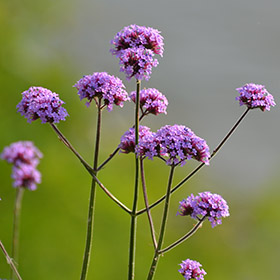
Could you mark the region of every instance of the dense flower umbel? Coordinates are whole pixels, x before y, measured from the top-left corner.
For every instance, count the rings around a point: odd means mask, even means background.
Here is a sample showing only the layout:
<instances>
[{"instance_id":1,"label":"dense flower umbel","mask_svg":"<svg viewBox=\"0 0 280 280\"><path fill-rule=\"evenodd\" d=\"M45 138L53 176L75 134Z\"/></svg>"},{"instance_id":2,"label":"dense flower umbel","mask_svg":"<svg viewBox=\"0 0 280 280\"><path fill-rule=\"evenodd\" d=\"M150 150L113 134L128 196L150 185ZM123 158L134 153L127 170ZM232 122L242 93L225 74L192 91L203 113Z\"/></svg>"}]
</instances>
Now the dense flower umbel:
<instances>
[{"instance_id":1,"label":"dense flower umbel","mask_svg":"<svg viewBox=\"0 0 280 280\"><path fill-rule=\"evenodd\" d=\"M251 83L247 84L242 87L235 89L239 92L240 96L236 97L236 101L237 99L241 105L245 105L250 109L259 108L263 111L267 110L268 111L269 111L271 106L275 106L276 104L272 95L267 91L263 85L261 85Z\"/></svg>"},{"instance_id":2,"label":"dense flower umbel","mask_svg":"<svg viewBox=\"0 0 280 280\"><path fill-rule=\"evenodd\" d=\"M195 197L192 193L188 198L181 201L178 213L179 215L184 216L190 215L192 218L196 219L200 216L206 216L211 223L212 227L222 223L221 218L229 216L229 208L226 201L218 194L213 194L209 192L198 193L200 194Z\"/></svg>"},{"instance_id":3,"label":"dense flower umbel","mask_svg":"<svg viewBox=\"0 0 280 280\"><path fill-rule=\"evenodd\" d=\"M125 73L128 80L134 77L139 80L142 80L144 77L147 81L149 79L152 71L152 67L156 67L158 63L157 59L153 58L155 54L162 56L164 48L163 47L163 37L161 36L159 31L150 27L147 27L135 25L131 25L124 28L124 29L117 33L113 40L110 42L115 46L110 51L120 59L121 71Z\"/></svg>"},{"instance_id":4,"label":"dense flower umbel","mask_svg":"<svg viewBox=\"0 0 280 280\"><path fill-rule=\"evenodd\" d=\"M19 166L14 166L13 168L12 177L14 180L13 186L16 187L23 187L33 191L34 190L36 190L37 186L37 184L41 183L41 175L39 171L31 165L27 164L22 164Z\"/></svg>"},{"instance_id":5,"label":"dense flower umbel","mask_svg":"<svg viewBox=\"0 0 280 280\"><path fill-rule=\"evenodd\" d=\"M57 123L62 120L65 120L65 117L68 116L66 109L61 106L64 102L60 100L58 94L52 92L48 89L41 87L31 87L22 93L22 98L21 102L17 105L18 111L24 116L25 116L30 123L40 118L43 124L47 122L53 123Z\"/></svg>"},{"instance_id":6,"label":"dense flower umbel","mask_svg":"<svg viewBox=\"0 0 280 280\"><path fill-rule=\"evenodd\" d=\"M146 114L150 113L156 115L160 114L161 113L167 114L166 110L168 103L168 101L166 97L160 92L157 89L153 88L147 88L149 89L144 89L140 91L140 107L142 111L142 113ZM132 91L130 96L131 100L135 103L136 95L136 91Z\"/></svg>"},{"instance_id":7,"label":"dense flower umbel","mask_svg":"<svg viewBox=\"0 0 280 280\"><path fill-rule=\"evenodd\" d=\"M196 280L203 280L206 273L203 269L199 268L202 266L199 262L188 259L180 263L181 269L178 271L184 276L185 280L195 279Z\"/></svg>"},{"instance_id":8,"label":"dense flower umbel","mask_svg":"<svg viewBox=\"0 0 280 280\"><path fill-rule=\"evenodd\" d=\"M89 106L93 99L98 103L99 100L103 99L105 107L106 105L108 111L112 111L114 104L121 107L123 106L123 102L128 100L128 94L125 90L125 86L119 78L112 76L105 72L96 72L91 75L86 75L73 86L76 87L78 91L78 95L80 96L80 100L85 98L89 101L85 105Z\"/></svg>"},{"instance_id":9,"label":"dense flower umbel","mask_svg":"<svg viewBox=\"0 0 280 280\"><path fill-rule=\"evenodd\" d=\"M119 145L120 150L122 153L126 153L135 152L135 128L130 128L129 130L125 132L123 136L121 137L121 141ZM147 135L149 135L153 134L148 127L139 125L139 141L144 137Z\"/></svg>"},{"instance_id":10,"label":"dense flower umbel","mask_svg":"<svg viewBox=\"0 0 280 280\"><path fill-rule=\"evenodd\" d=\"M29 164L35 167L38 165L40 157L41 158L42 158L42 154L37 147L34 146L33 142L29 141L20 141L13 143L9 146L5 147L1 155L0 156L3 160L5 160L9 163L13 164L16 166L18 166L22 164Z\"/></svg>"}]
</instances>

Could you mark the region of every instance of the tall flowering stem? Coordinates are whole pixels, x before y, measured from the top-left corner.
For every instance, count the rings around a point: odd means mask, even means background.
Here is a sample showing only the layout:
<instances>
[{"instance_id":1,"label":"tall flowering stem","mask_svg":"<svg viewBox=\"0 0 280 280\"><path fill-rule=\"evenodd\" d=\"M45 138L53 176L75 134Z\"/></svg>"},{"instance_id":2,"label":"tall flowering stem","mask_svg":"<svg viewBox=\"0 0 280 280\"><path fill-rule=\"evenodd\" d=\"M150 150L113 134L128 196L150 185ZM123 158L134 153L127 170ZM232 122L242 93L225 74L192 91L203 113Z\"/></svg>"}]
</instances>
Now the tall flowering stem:
<instances>
[{"instance_id":1,"label":"tall flowering stem","mask_svg":"<svg viewBox=\"0 0 280 280\"><path fill-rule=\"evenodd\" d=\"M169 208L171 189L175 167L176 166L172 165L171 166L167 188L165 199L165 203L163 211L161 226L159 235L158 244L154 254L153 260L150 269L147 279L148 280L152 280L154 276L155 271L160 257L160 253L163 243L166 226L167 222Z\"/></svg>"},{"instance_id":2,"label":"tall flowering stem","mask_svg":"<svg viewBox=\"0 0 280 280\"><path fill-rule=\"evenodd\" d=\"M145 179L144 168L144 163L142 158L141 157L140 162L141 177L143 193L144 198L145 206L147 210L147 214L150 227L151 234L153 243L155 250L157 247L157 243L155 233L154 225L153 223L151 214L149 209L149 205L147 192Z\"/></svg>"},{"instance_id":3,"label":"tall flowering stem","mask_svg":"<svg viewBox=\"0 0 280 280\"><path fill-rule=\"evenodd\" d=\"M89 262L92 244L93 229L94 223L94 211L95 207L96 187L96 181L93 177L92 179L90 197L88 212L87 233L85 249L81 275L80 280L85 280L87 276ZM97 173L98 163L99 148L100 144L101 124L101 97L97 105L97 122L96 131L95 150L94 154L93 173L96 177Z\"/></svg>"},{"instance_id":4,"label":"tall flowering stem","mask_svg":"<svg viewBox=\"0 0 280 280\"><path fill-rule=\"evenodd\" d=\"M22 280L22 279L14 263L12 258L10 257L5 248L3 244L0 239L0 247L2 251L6 258L8 264L10 265L11 269L14 273L18 280Z\"/></svg>"},{"instance_id":5,"label":"tall flowering stem","mask_svg":"<svg viewBox=\"0 0 280 280\"><path fill-rule=\"evenodd\" d=\"M11 256L12 258L18 266L18 262L19 242L19 234L20 220L21 208L24 189L23 187L18 187L16 190L16 196L14 209L14 213L13 232L12 253ZM11 279L14 280L16 275L14 270L11 266Z\"/></svg>"},{"instance_id":6,"label":"tall flowering stem","mask_svg":"<svg viewBox=\"0 0 280 280\"><path fill-rule=\"evenodd\" d=\"M209 159L209 161L213 158L222 147L225 143L230 137L248 113L250 109L248 107L246 110L240 117L230 130L222 140L219 144L213 151ZM173 188L172 187L171 193L175 192L178 189L185 183L201 169L205 164L206 163L202 163L198 166L188 175L179 183ZM150 205L149 209L151 209L153 208L162 202L166 197L165 195ZM146 208L139 210L136 215L140 215L146 212L148 210Z\"/></svg>"},{"instance_id":7,"label":"tall flowering stem","mask_svg":"<svg viewBox=\"0 0 280 280\"><path fill-rule=\"evenodd\" d=\"M139 174L139 159L135 153L135 178L134 193L134 197L131 216L130 236L129 255L128 280L130 280L134 279L135 263L136 240L136 236L137 218L136 214L137 210L138 196ZM139 123L140 101L140 97L141 81L137 79L136 84L136 96L135 117L135 146L138 144L139 140Z\"/></svg>"}]
</instances>

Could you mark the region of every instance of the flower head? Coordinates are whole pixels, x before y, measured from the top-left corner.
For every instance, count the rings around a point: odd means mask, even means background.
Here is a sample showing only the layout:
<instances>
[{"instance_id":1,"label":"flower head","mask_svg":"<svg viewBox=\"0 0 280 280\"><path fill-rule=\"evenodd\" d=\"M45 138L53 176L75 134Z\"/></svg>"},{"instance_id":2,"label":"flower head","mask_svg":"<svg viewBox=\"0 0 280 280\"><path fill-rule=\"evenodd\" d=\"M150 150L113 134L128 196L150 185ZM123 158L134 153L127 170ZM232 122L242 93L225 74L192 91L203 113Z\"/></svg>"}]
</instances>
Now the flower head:
<instances>
[{"instance_id":1,"label":"flower head","mask_svg":"<svg viewBox=\"0 0 280 280\"><path fill-rule=\"evenodd\" d=\"M158 130L156 134L156 141L158 141L160 146L160 156L168 156L167 165L179 164L178 163L184 164L186 160L193 158L208 165L210 156L209 148L205 140L197 136L188 128L182 125L166 125Z\"/></svg>"},{"instance_id":2,"label":"flower head","mask_svg":"<svg viewBox=\"0 0 280 280\"><path fill-rule=\"evenodd\" d=\"M59 98L58 94L52 92L48 89L41 87L31 87L22 93L22 98L21 102L17 105L18 111L24 116L25 116L30 123L40 118L43 124L47 122L53 123L57 123L62 120L65 120L65 117L68 116L66 109L61 106L64 102Z\"/></svg>"},{"instance_id":3,"label":"flower head","mask_svg":"<svg viewBox=\"0 0 280 280\"><path fill-rule=\"evenodd\" d=\"M122 153L126 153L135 152L135 128L130 128L129 130L125 132L123 136L121 137L121 141L119 145L119 147ZM147 135L153 134L152 133L148 127L139 125L139 141L144 137Z\"/></svg>"},{"instance_id":4,"label":"flower head","mask_svg":"<svg viewBox=\"0 0 280 280\"><path fill-rule=\"evenodd\" d=\"M239 93L240 95L235 99L238 100L240 105L245 105L250 109L259 108L263 111L267 110L268 111L269 111L271 106L275 106L276 104L272 95L267 91L263 85L248 83L250 84L246 84L242 87L236 89Z\"/></svg>"},{"instance_id":5,"label":"flower head","mask_svg":"<svg viewBox=\"0 0 280 280\"><path fill-rule=\"evenodd\" d=\"M186 280L194 279L199 280L203 280L206 273L203 269L199 268L202 266L199 262L188 259L187 259L180 264L181 268L179 271L184 277L185 279Z\"/></svg>"},{"instance_id":6,"label":"flower head","mask_svg":"<svg viewBox=\"0 0 280 280\"><path fill-rule=\"evenodd\" d=\"M207 217L213 228L217 225L222 223L221 218L229 216L229 208L226 201L218 194L213 194L209 192L203 192L196 196L192 195L182 201L181 200L179 209L178 214L182 216L190 215L192 218L196 219L200 216Z\"/></svg>"},{"instance_id":7,"label":"flower head","mask_svg":"<svg viewBox=\"0 0 280 280\"><path fill-rule=\"evenodd\" d=\"M152 67L156 67L158 63L157 59L152 58L156 54L163 56L163 38L158 30L153 28L149 27L135 25L131 25L126 27L115 35L114 39L110 43L115 46L110 51L120 59L121 66L120 70L125 73L128 80L132 78L133 76L137 79L142 80L144 77L147 81L150 78Z\"/></svg>"},{"instance_id":8,"label":"flower head","mask_svg":"<svg viewBox=\"0 0 280 280\"><path fill-rule=\"evenodd\" d=\"M22 164L19 166L14 166L13 168L12 177L14 180L14 187L23 187L33 191L34 190L36 190L37 186L37 184L41 183L41 175L39 171L33 166L28 164Z\"/></svg>"},{"instance_id":9,"label":"flower head","mask_svg":"<svg viewBox=\"0 0 280 280\"><path fill-rule=\"evenodd\" d=\"M86 104L88 107L93 100L98 103L102 98L104 102L104 106L107 106L108 111L112 111L114 104L121 107L123 106L123 102L128 100L128 95L122 82L119 78L112 76L105 72L96 72L91 75L86 75L73 86L76 87L78 91L78 95L80 96L80 100L85 98L89 101Z\"/></svg>"},{"instance_id":10,"label":"flower head","mask_svg":"<svg viewBox=\"0 0 280 280\"><path fill-rule=\"evenodd\" d=\"M13 143L9 146L5 147L0 157L4 160L15 165L16 166L18 166L22 164L29 164L35 167L38 165L40 157L41 158L42 158L42 154L37 147L34 146L33 142L29 141L19 141L14 143Z\"/></svg>"},{"instance_id":11,"label":"flower head","mask_svg":"<svg viewBox=\"0 0 280 280\"><path fill-rule=\"evenodd\" d=\"M146 114L150 113L156 115L160 114L161 113L167 114L166 110L168 103L168 101L166 97L160 92L157 89L153 88L147 88L149 89L144 89L140 91L140 105L142 112ZM136 100L136 93L137 92L133 91L130 96L131 99L135 104Z\"/></svg>"}]
</instances>

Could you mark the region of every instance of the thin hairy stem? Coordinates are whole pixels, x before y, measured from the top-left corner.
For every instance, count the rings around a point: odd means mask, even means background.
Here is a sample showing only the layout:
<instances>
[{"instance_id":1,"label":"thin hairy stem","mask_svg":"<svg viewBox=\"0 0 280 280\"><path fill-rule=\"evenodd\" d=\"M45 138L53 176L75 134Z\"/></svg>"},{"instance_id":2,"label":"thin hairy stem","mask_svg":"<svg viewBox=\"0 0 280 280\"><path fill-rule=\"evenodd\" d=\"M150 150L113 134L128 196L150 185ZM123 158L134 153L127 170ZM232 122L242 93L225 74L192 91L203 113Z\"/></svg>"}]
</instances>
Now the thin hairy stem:
<instances>
[{"instance_id":1,"label":"thin hairy stem","mask_svg":"<svg viewBox=\"0 0 280 280\"><path fill-rule=\"evenodd\" d=\"M150 210L149 209L149 205L147 191L145 179L144 168L144 164L143 159L140 159L140 166L141 176L143 195L145 204L147 211L146 210L147 214L149 223L151 234L152 239L155 250L157 247L157 243L156 239L154 226Z\"/></svg>"},{"instance_id":2,"label":"thin hairy stem","mask_svg":"<svg viewBox=\"0 0 280 280\"><path fill-rule=\"evenodd\" d=\"M13 233L12 252L11 256L14 261L17 265L17 267L19 263L18 259L19 253L19 238L20 226L20 222L21 208L24 189L23 187L18 187L16 190L16 196L14 208L14 214L13 229ZM16 275L14 270L11 266L11 279L14 280Z\"/></svg>"},{"instance_id":3,"label":"thin hairy stem","mask_svg":"<svg viewBox=\"0 0 280 280\"><path fill-rule=\"evenodd\" d=\"M94 170L88 165L74 148L71 144L62 133L56 126L52 125L53 128L56 133L59 137L59 138L78 158L82 163L86 169L93 178L101 188L109 197L110 198L124 210L130 214L131 214L131 210L122 203L112 194L110 192L98 179L95 174Z\"/></svg>"},{"instance_id":4,"label":"thin hairy stem","mask_svg":"<svg viewBox=\"0 0 280 280\"><path fill-rule=\"evenodd\" d=\"M171 189L173 178L175 167L173 164L170 171L169 177L166 194L165 203L164 207L163 212L160 230L157 248L156 248L151 266L148 275L147 280L152 280L154 276L156 269L160 256L160 251L163 244L164 237L167 221L168 216L170 199Z\"/></svg>"},{"instance_id":5,"label":"thin hairy stem","mask_svg":"<svg viewBox=\"0 0 280 280\"><path fill-rule=\"evenodd\" d=\"M203 221L205 220L206 216L203 217L203 218L199 220L199 221L189 232L179 239L167 247L159 251L161 252L158 253L162 254L167 252L174 248L192 236L198 229L202 227Z\"/></svg>"},{"instance_id":6,"label":"thin hairy stem","mask_svg":"<svg viewBox=\"0 0 280 280\"><path fill-rule=\"evenodd\" d=\"M134 279L135 269L135 263L136 241L136 236L137 218L136 214L137 210L138 196L139 174L139 159L135 153L135 176L134 195L132 211L131 216L130 235L129 252L128 277L128 280L132 280ZM141 84L140 80L137 80L136 87L136 95L135 118L135 147L138 143L139 139L139 122L140 100L140 92Z\"/></svg>"},{"instance_id":7,"label":"thin hairy stem","mask_svg":"<svg viewBox=\"0 0 280 280\"><path fill-rule=\"evenodd\" d=\"M95 207L96 191L96 182L95 178L92 178L90 197L88 212L87 227L87 233L86 242L83 261L82 270L80 280L85 280L87 276L89 262L90 258L92 243L93 232L94 220L94 211ZM96 138L95 141L94 162L93 165L93 172L95 176L97 175L98 159L100 142L101 126L101 107L100 103L101 99L99 99L99 103L97 107L98 110L97 115Z\"/></svg>"},{"instance_id":8,"label":"thin hairy stem","mask_svg":"<svg viewBox=\"0 0 280 280\"><path fill-rule=\"evenodd\" d=\"M14 274L17 278L18 280L22 280L22 279L14 263L13 264L13 259L9 256L3 244L0 239L0 247L5 256L6 260L8 264L9 265L10 265L12 271L13 269Z\"/></svg>"},{"instance_id":9,"label":"thin hairy stem","mask_svg":"<svg viewBox=\"0 0 280 280\"><path fill-rule=\"evenodd\" d=\"M241 116L234 125L231 129L226 135L217 147L218 148L214 149L209 159L209 161L213 158L225 143L233 133L241 122L245 117L249 111L250 110L248 107L247 109ZM179 183L171 190L171 193L175 192L178 189L185 183L201 169L205 164L206 163L202 163L197 167ZM152 209L163 201L164 201L165 197L166 196L162 196L162 197L150 205L149 209ZM140 209L136 214L136 215L140 215L146 212L146 209Z\"/></svg>"}]
</instances>

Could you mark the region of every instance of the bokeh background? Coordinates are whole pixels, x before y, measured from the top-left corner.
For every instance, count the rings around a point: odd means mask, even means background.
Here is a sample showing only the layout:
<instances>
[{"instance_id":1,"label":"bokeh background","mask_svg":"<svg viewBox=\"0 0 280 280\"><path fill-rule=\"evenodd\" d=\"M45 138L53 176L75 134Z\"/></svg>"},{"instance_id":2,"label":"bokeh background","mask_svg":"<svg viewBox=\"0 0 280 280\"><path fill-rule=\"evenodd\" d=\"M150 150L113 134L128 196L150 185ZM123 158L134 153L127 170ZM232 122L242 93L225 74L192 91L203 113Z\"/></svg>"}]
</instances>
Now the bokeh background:
<instances>
[{"instance_id":1,"label":"bokeh background","mask_svg":"<svg viewBox=\"0 0 280 280\"><path fill-rule=\"evenodd\" d=\"M119 72L118 60L109 53L110 41L117 32L129 24L147 25L161 30L165 40L165 52L149 82L143 82L144 87L155 87L165 94L169 100L168 115L146 118L143 123L155 130L166 124L183 124L191 128L196 134L206 139L212 151L244 110L235 100L236 88L248 82L264 84L279 104L280 34L280 2L276 0L237 0L233 1L215 0L177 0L171 1L149 0L104 0L100 1L78 0L1 0L0 5L0 74L1 88L0 111L0 149L18 140L32 140L45 155L39 166L42 176L42 183L35 192L26 191L23 199L20 242L20 271L24 280L44 280L79 279L84 248L90 178L77 159L59 141L49 126L38 121L30 124L15 110L21 98L20 93L33 85L46 87L60 94L71 117L58 126L88 162L92 162L96 110L93 106L87 107L80 101L72 85L84 75L99 71L106 71L123 79L129 92L135 89L135 81L126 82L123 73ZM178 272L180 261L190 258L201 262L208 274L205 279L250 280L279 279L278 264L280 257L280 244L279 135L279 106L269 112L251 111L244 121L209 166L204 168L173 196L166 238L166 244L184 234L194 224L193 220L177 216L178 202L190 194L208 190L221 194L229 203L231 216L223 221L223 225L212 229L208 222L187 242L164 256L160 261L155 279L183 279ZM97 198L93 248L88 279L126 279L128 253L129 217L110 201L99 189ZM101 180L115 195L130 207L132 203L133 156L121 154L112 161L109 166L100 173ZM117 147L121 135L133 122L133 103L127 103L123 109L116 108L110 113L104 110L103 119L101 162ZM0 160L0 238L10 252L15 191L11 186L11 166ZM136 279L145 279L152 256L152 245L148 230L146 216L142 215L138 224ZM147 178L150 201L157 199L165 191L168 168L158 161L147 162ZM194 161L177 169L175 183L184 177L197 165ZM9 278L9 267L0 253L0 278ZM153 213L157 227L162 214L159 206Z\"/></svg>"}]
</instances>

